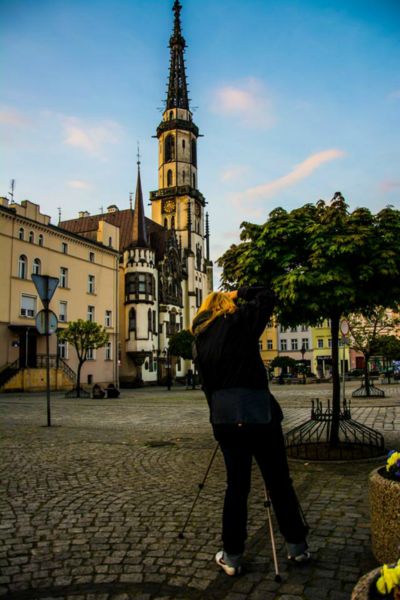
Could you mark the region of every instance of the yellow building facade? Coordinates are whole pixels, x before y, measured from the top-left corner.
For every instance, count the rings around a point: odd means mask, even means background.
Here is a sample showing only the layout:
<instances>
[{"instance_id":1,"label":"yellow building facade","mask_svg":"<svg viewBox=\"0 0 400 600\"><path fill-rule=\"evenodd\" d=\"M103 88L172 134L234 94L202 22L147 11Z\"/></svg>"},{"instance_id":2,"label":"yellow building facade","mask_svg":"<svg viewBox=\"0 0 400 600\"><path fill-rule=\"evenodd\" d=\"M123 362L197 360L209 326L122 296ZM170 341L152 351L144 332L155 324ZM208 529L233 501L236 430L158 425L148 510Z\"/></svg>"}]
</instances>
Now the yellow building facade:
<instances>
[{"instance_id":1,"label":"yellow building facade","mask_svg":"<svg viewBox=\"0 0 400 600\"><path fill-rule=\"evenodd\" d=\"M0 252L4 260L0 276L0 389L43 389L45 382L43 371L45 364L45 336L38 333L35 320L37 314L43 307L32 278L32 274L47 275L59 279L59 284L50 303L50 309L56 314L59 329L66 327L69 321L80 319L95 321L105 326L109 334L109 344L104 348L93 351L82 372L82 384L117 382L118 286L118 257L119 229L103 222L89 240L50 224L50 217L41 213L38 205L25 200L19 204L0 198ZM77 366L76 351L66 343L60 345L54 333L50 338L51 369L59 369L64 375L52 373L53 387L72 387Z\"/></svg>"}]
</instances>

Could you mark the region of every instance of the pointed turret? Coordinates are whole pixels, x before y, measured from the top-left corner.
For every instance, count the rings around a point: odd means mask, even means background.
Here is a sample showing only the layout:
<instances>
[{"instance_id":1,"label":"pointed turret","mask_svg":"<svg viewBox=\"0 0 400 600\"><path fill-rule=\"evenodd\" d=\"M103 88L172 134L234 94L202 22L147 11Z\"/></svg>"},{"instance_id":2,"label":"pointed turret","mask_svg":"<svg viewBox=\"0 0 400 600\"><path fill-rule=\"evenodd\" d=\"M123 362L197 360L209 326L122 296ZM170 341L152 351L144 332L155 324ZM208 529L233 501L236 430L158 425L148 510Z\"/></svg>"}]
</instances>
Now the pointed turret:
<instances>
[{"instance_id":1,"label":"pointed turret","mask_svg":"<svg viewBox=\"0 0 400 600\"><path fill-rule=\"evenodd\" d=\"M170 67L168 91L166 106L167 109L180 108L189 110L189 102L186 79L184 59L184 51L186 44L181 32L180 12L182 7L179 0L175 0L173 7L174 15L175 13L173 34L171 35L169 44L171 57L170 58Z\"/></svg>"},{"instance_id":2,"label":"pointed turret","mask_svg":"<svg viewBox=\"0 0 400 600\"><path fill-rule=\"evenodd\" d=\"M136 191L135 198L135 204L133 221L132 242L132 246L141 247L148 247L148 242L145 222L145 218L140 172L140 160L138 160L138 170Z\"/></svg>"}]
</instances>

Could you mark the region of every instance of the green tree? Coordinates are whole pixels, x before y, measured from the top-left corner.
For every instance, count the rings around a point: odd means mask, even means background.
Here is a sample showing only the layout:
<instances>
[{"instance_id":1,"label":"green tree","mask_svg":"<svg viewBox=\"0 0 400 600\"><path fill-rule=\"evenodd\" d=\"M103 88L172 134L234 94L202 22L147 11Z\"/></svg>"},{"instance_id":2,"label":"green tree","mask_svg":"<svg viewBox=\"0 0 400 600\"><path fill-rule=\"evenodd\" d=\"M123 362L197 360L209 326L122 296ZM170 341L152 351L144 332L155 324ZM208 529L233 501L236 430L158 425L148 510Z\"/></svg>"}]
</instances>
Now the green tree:
<instances>
[{"instance_id":1,"label":"green tree","mask_svg":"<svg viewBox=\"0 0 400 600\"><path fill-rule=\"evenodd\" d=\"M192 342L194 341L194 337L189 330L183 330L170 337L169 343L169 353L174 356L179 357L186 359L192 360Z\"/></svg>"},{"instance_id":2,"label":"green tree","mask_svg":"<svg viewBox=\"0 0 400 600\"><path fill-rule=\"evenodd\" d=\"M350 346L357 351L362 353L364 357L364 376L366 396L370 396L369 361L371 356L384 353L380 351L384 348L384 341L388 336L390 339L390 332L394 330L399 323L399 319L395 318L382 307L377 307L373 310L370 310L367 317L362 314L353 314L348 317L350 332Z\"/></svg>"},{"instance_id":3,"label":"green tree","mask_svg":"<svg viewBox=\"0 0 400 600\"><path fill-rule=\"evenodd\" d=\"M66 341L74 346L78 358L77 381L77 397L80 397L80 392L81 370L88 357L88 353L92 348L94 350L105 346L109 340L109 336L104 327L95 322L79 319L76 321L70 322L67 327L58 333L59 340Z\"/></svg>"},{"instance_id":4,"label":"green tree","mask_svg":"<svg viewBox=\"0 0 400 600\"><path fill-rule=\"evenodd\" d=\"M374 216L367 208L359 208L351 212L341 194L337 191L331 202L319 201L314 205L308 204L288 212L280 207L271 212L265 225L242 223L241 244L231 246L217 262L223 268L222 286L230 290L240 285L266 285L275 291L278 299L276 313L278 319L283 325L316 324L327 318L331 320L332 354L332 423L330 440L332 445L337 445L339 439L340 385L338 358L339 321L342 315L361 311L365 314L379 306L394 306L400 298L400 212L389 206Z\"/></svg>"},{"instance_id":5,"label":"green tree","mask_svg":"<svg viewBox=\"0 0 400 600\"><path fill-rule=\"evenodd\" d=\"M280 368L281 369L279 377L279 383L284 384L284 374L289 370L293 372L297 367L297 361L291 357L282 355L275 357L271 362L269 366L270 369Z\"/></svg>"}]
</instances>

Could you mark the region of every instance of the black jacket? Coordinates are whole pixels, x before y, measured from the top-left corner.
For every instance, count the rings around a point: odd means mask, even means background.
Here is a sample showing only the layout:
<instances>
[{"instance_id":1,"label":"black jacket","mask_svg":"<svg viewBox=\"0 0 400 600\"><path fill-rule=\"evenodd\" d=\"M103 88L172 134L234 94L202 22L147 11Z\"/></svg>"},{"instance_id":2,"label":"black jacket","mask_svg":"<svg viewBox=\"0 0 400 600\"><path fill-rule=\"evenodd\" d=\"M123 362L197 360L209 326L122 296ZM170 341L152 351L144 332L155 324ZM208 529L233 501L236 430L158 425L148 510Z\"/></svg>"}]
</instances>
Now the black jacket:
<instances>
[{"instance_id":1,"label":"black jacket","mask_svg":"<svg viewBox=\"0 0 400 600\"><path fill-rule=\"evenodd\" d=\"M265 288L239 288L238 297L246 302L238 303L238 310L234 313L217 317L203 332L196 336L196 322L198 318L194 320L193 328L196 339L197 361L198 368L209 403L214 392L221 390L236 388L259 390L268 390L268 382L265 367L260 355L259 344L259 338L271 316L275 300L274 294Z\"/></svg>"}]
</instances>

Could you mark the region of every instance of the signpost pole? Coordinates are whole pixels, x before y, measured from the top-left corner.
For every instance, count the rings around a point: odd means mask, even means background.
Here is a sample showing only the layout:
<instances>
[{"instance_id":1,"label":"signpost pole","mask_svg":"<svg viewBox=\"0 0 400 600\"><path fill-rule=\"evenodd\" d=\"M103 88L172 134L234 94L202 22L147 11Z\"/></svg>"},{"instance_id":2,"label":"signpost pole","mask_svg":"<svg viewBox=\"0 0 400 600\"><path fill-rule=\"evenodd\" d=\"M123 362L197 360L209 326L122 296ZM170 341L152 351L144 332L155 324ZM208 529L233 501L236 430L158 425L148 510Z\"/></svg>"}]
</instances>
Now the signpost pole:
<instances>
[{"instance_id":1,"label":"signpost pole","mask_svg":"<svg viewBox=\"0 0 400 600\"><path fill-rule=\"evenodd\" d=\"M49 346L50 326L50 316L51 312L49 308L50 301L58 285L59 281L57 278L41 275L33 274L32 279L40 297L44 308L44 332L42 324L39 328L40 322L40 318L37 322L37 327L40 333L44 334L46 338L46 387L47 409L47 426L51 427L51 414L50 391L50 350ZM37 320L40 316L40 313L37 314ZM54 316L56 323L58 322L55 316Z\"/></svg>"},{"instance_id":2,"label":"signpost pole","mask_svg":"<svg viewBox=\"0 0 400 600\"><path fill-rule=\"evenodd\" d=\"M50 427L51 425L51 418L50 395L50 361L49 338L49 311L47 307L46 312L46 385L47 407L47 426Z\"/></svg>"}]
</instances>

